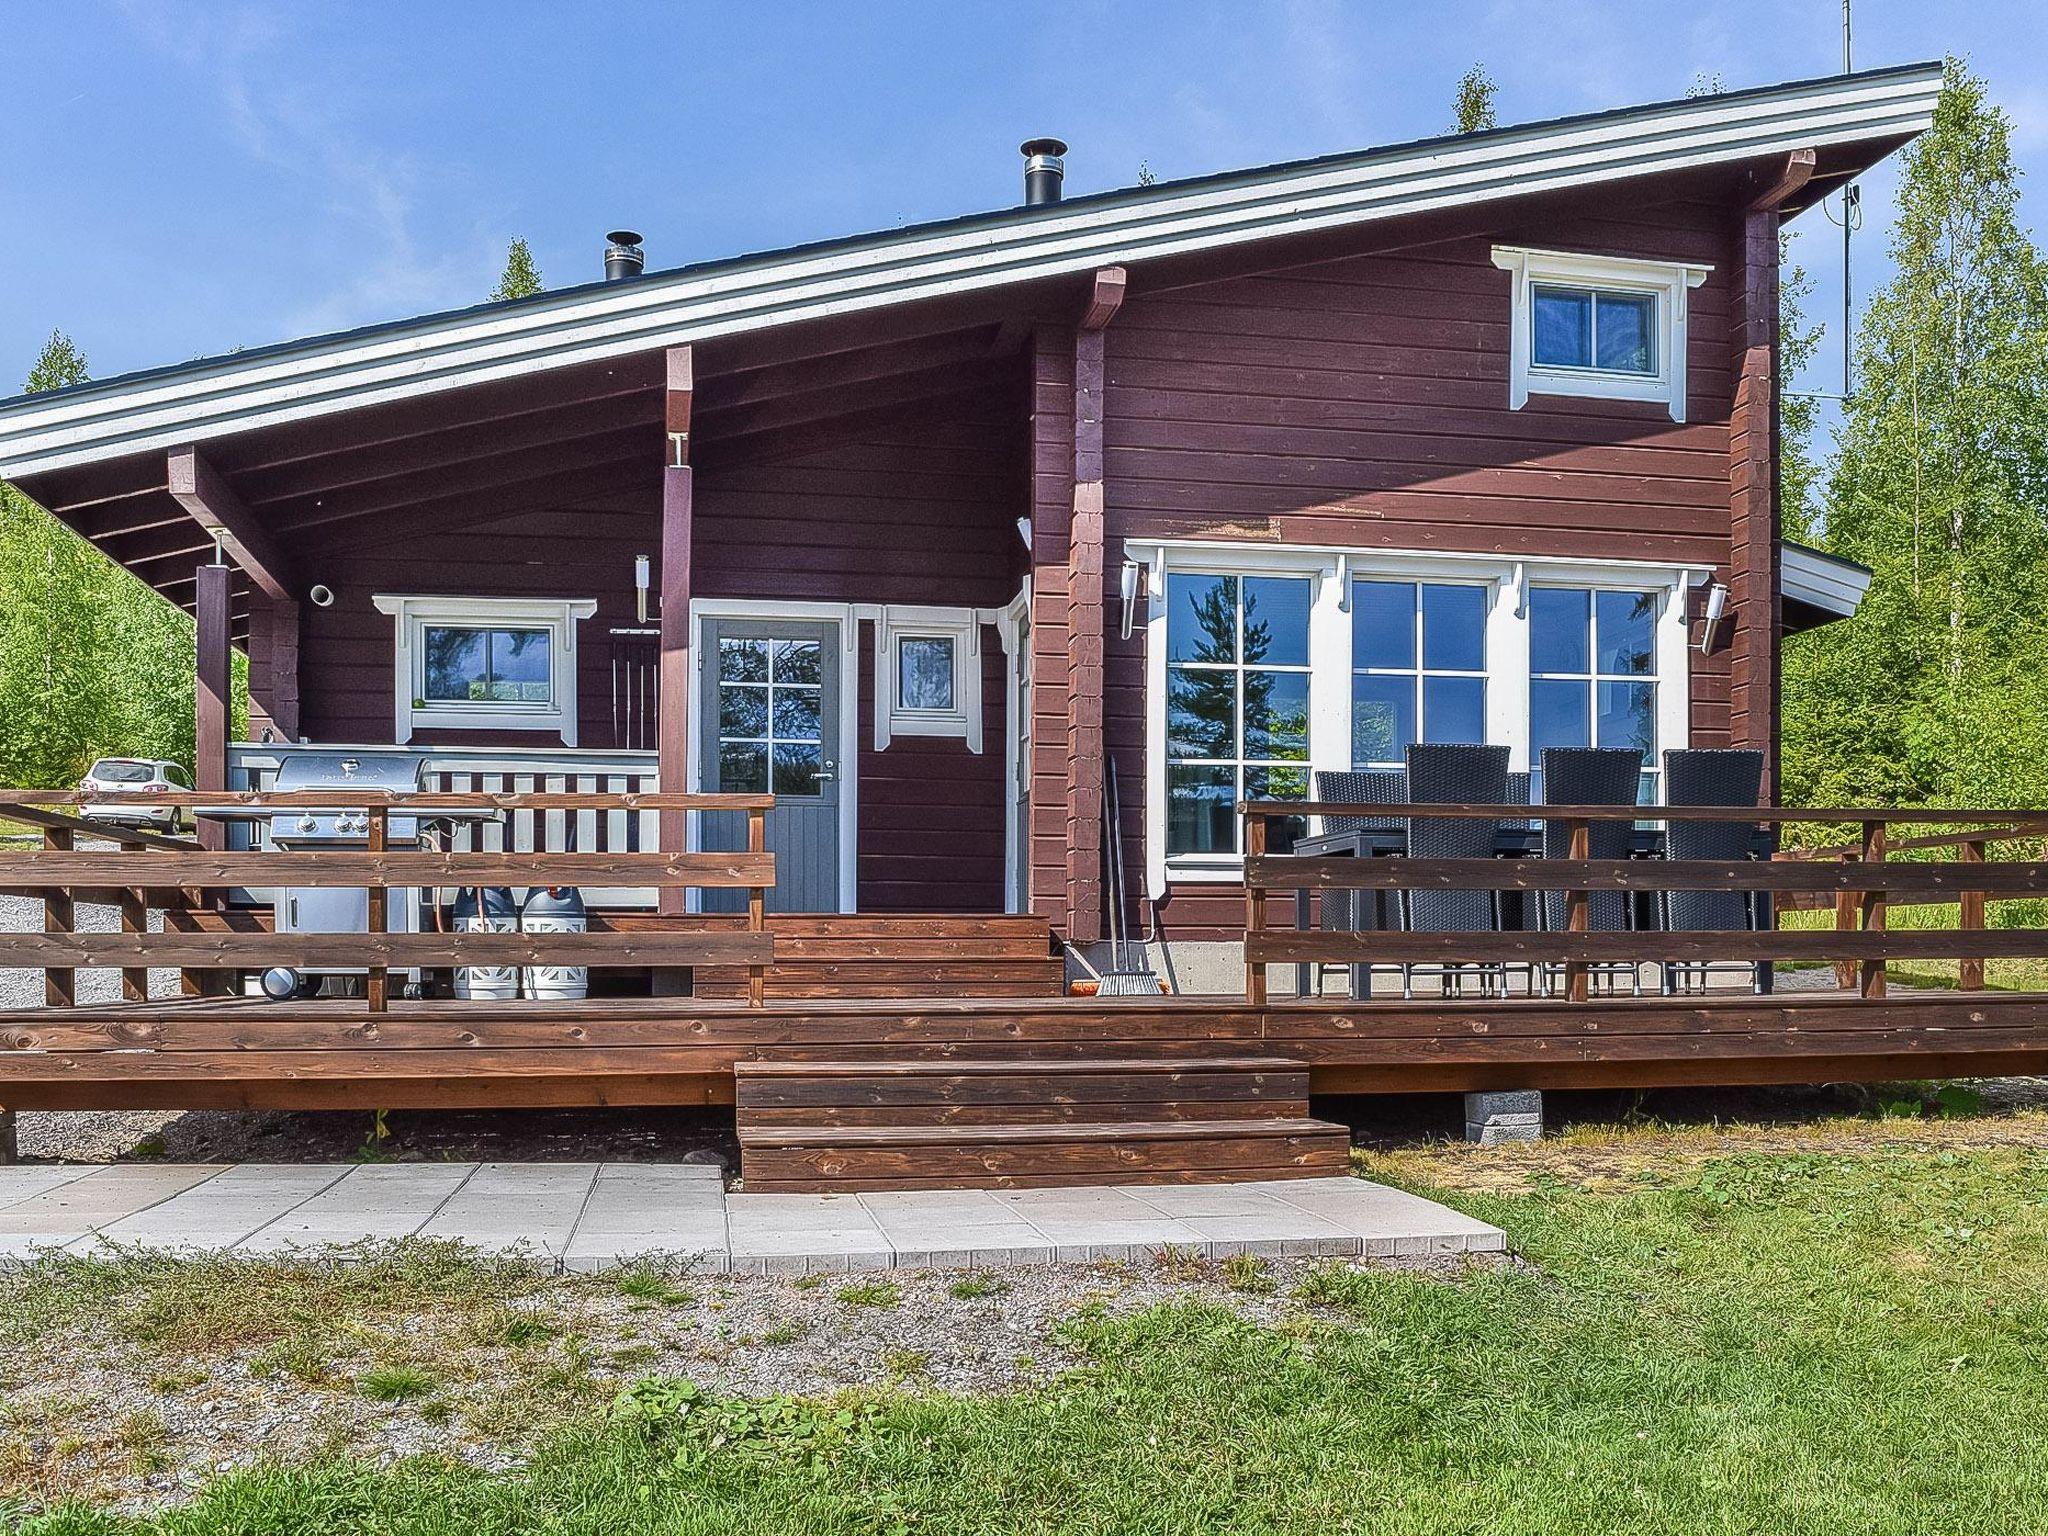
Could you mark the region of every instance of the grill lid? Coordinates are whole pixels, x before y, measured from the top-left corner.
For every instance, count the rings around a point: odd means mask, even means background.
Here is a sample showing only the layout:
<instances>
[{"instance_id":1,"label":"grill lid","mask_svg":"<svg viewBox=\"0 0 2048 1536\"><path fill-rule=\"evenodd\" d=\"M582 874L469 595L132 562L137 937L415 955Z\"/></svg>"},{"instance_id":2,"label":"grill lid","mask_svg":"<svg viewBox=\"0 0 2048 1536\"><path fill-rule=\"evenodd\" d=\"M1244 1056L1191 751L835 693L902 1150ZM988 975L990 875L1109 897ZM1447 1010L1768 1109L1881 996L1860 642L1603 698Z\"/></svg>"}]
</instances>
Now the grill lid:
<instances>
[{"instance_id":1,"label":"grill lid","mask_svg":"<svg viewBox=\"0 0 2048 1536\"><path fill-rule=\"evenodd\" d=\"M277 793L364 790L400 795L424 789L425 763L407 755L360 755L343 752L287 753L272 789ZM338 799L337 811L292 808L274 813L269 824L272 840L281 846L367 841L367 824L362 810ZM417 816L392 816L387 823L387 841L394 844L414 843L419 836Z\"/></svg>"}]
</instances>

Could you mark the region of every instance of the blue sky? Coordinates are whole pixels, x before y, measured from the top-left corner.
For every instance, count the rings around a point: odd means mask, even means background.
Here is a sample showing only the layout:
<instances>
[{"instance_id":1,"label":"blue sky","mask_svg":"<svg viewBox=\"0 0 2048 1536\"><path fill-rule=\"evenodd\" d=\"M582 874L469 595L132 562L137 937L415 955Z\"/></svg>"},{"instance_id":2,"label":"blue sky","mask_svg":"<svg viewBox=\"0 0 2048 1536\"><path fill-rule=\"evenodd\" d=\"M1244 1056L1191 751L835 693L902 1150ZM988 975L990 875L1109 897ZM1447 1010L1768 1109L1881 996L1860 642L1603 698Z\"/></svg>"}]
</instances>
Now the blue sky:
<instances>
[{"instance_id":1,"label":"blue sky","mask_svg":"<svg viewBox=\"0 0 2048 1536\"><path fill-rule=\"evenodd\" d=\"M494 283L509 237L524 235L551 285L599 276L603 230L641 229L656 267L1002 205L1018 198L1020 139L1049 132L1070 140L1069 191L1131 184L1143 163L1162 179L1424 136L1447 128L1455 79L1477 61L1498 81L1503 122L1675 97L1703 74L1732 88L1834 71L1841 55L1838 0L1451 0L1017 4L502 0L261 4L216 0L0 0L0 47L9 89L0 163L0 394L12 393L53 325L72 333L99 375L480 300ZM2048 13L2039 0L1856 0L1856 61L1866 67L1958 52L1969 57L2016 123L2016 150L2037 180L2048 163ZM1799 222L1797 254L1817 278L1814 310L1832 322L1840 307L1839 235L1814 211ZM1883 170L1868 183L1857 288L1880 281L1893 176ZM1809 384L1839 385L1838 327L1831 323Z\"/></svg>"}]
</instances>

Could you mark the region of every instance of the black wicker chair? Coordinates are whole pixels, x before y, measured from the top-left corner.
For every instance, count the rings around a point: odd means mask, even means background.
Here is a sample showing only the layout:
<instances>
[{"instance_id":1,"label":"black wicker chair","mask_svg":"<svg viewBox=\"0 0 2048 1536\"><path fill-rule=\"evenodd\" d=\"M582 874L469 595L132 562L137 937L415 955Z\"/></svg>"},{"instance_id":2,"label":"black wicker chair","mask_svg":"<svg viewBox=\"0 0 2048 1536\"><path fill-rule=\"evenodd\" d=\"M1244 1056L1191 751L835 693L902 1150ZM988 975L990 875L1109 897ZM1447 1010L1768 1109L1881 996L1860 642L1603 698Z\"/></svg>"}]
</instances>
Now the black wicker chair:
<instances>
[{"instance_id":1,"label":"black wicker chair","mask_svg":"<svg viewBox=\"0 0 2048 1536\"><path fill-rule=\"evenodd\" d=\"M1640 749L1600 748L1545 748L1541 757L1546 800L1559 805L1628 806L1638 803L1643 754ZM1634 929L1633 895L1626 892L1595 892L1588 899L1588 928L1599 933ZM1595 820L1589 824L1589 858L1607 860L1631 856L1632 823ZM1610 992L1624 975L1639 992L1640 968L1630 963L1588 966L1588 975ZM1567 928L1566 899L1563 891L1544 891L1541 901L1542 926L1546 931L1563 932ZM1570 857L1570 830L1561 821L1544 822L1542 853L1547 860ZM1546 963L1541 970L1544 992L1551 992L1562 973L1562 966Z\"/></svg>"},{"instance_id":2,"label":"black wicker chair","mask_svg":"<svg viewBox=\"0 0 2048 1536\"><path fill-rule=\"evenodd\" d=\"M1411 804L1503 804L1509 801L1508 748L1503 746L1420 744L1407 748L1408 786ZM1397 907L1403 929L1415 932L1496 932L1502 929L1502 905L1497 891L1403 891ZM1499 836L1500 822L1473 818L1410 817L1406 848L1411 859L1478 859L1494 857ZM1458 964L1425 967L1412 964L1403 965L1404 995L1411 995L1415 971L1435 969L1447 994L1461 989L1466 978L1476 976L1484 989L1505 991L1507 968L1504 964Z\"/></svg>"},{"instance_id":3,"label":"black wicker chair","mask_svg":"<svg viewBox=\"0 0 2048 1536\"><path fill-rule=\"evenodd\" d=\"M1318 771L1314 774L1315 798L1323 802L1365 805L1394 805L1406 802L1408 776L1404 770L1387 770ZM1320 895L1319 926L1322 931L1383 931L1391 926L1387 907L1388 893L1375 891L1326 890ZM1324 818L1325 833L1346 833L1364 830L1399 831L1403 824L1399 817L1348 816ZM1371 996L1371 967L1364 965L1348 966L1353 997ZM1308 971L1314 981L1303 990L1309 995L1320 995L1323 978L1333 965L1325 961Z\"/></svg>"},{"instance_id":4,"label":"black wicker chair","mask_svg":"<svg viewBox=\"0 0 2048 1536\"><path fill-rule=\"evenodd\" d=\"M1668 750L1664 755L1664 796L1667 806L1756 806L1760 795L1764 755L1761 751L1737 749ZM1667 891L1659 894L1659 921L1667 931L1758 931L1767 910L1761 892L1715 891ZM1729 862L1755 858L1758 850L1755 829L1747 823L1687 821L1674 816L1667 822L1666 855L1669 859ZM1710 973L1707 962L1667 962L1663 968L1663 992L1669 996L1684 988L1704 990ZM1753 987L1761 993L1771 989L1770 968L1750 961Z\"/></svg>"}]
</instances>

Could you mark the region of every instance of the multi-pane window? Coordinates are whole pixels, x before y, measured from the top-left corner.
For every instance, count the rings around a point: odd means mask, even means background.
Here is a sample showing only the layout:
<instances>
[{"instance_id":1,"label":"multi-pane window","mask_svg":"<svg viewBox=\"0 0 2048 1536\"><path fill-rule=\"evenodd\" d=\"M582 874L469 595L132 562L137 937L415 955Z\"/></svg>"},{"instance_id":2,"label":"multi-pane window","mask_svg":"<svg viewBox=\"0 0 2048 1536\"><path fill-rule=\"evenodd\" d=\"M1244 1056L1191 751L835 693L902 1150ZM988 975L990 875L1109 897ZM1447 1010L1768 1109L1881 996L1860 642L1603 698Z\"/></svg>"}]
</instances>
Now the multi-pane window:
<instances>
[{"instance_id":1,"label":"multi-pane window","mask_svg":"<svg viewBox=\"0 0 2048 1536\"><path fill-rule=\"evenodd\" d=\"M719 790L733 793L771 792L779 796L816 796L822 791L822 649L817 640L749 638L720 638L718 678Z\"/></svg>"},{"instance_id":2,"label":"multi-pane window","mask_svg":"<svg viewBox=\"0 0 2048 1536\"><path fill-rule=\"evenodd\" d=\"M1407 748L1414 743L1482 743L1486 738L1487 665L1486 632L1489 590L1485 585L1361 579L1352 586L1352 764L1354 768L1402 768Z\"/></svg>"},{"instance_id":3,"label":"multi-pane window","mask_svg":"<svg viewBox=\"0 0 2048 1536\"><path fill-rule=\"evenodd\" d=\"M1305 798L1308 786L1309 730L1309 621L1313 582L1306 577L1173 574L1167 579L1167 679L1166 720L1167 854L1228 855L1240 852L1238 800ZM1272 847L1284 847L1293 828L1277 821L1271 826Z\"/></svg>"},{"instance_id":4,"label":"multi-pane window","mask_svg":"<svg viewBox=\"0 0 2048 1536\"><path fill-rule=\"evenodd\" d=\"M493 628L433 624L423 627L422 702L427 704L466 703L546 703L552 699L552 631L545 628Z\"/></svg>"},{"instance_id":5,"label":"multi-pane window","mask_svg":"<svg viewBox=\"0 0 2048 1536\"><path fill-rule=\"evenodd\" d=\"M1656 591L1605 590L1574 587L1535 587L1529 592L1530 686L1530 765L1539 775L1531 785L1540 791L1541 752L1548 747L1635 747L1644 751L1643 800L1655 801L1659 761L1656 632L1662 596Z\"/></svg>"},{"instance_id":6,"label":"multi-pane window","mask_svg":"<svg viewBox=\"0 0 2048 1536\"><path fill-rule=\"evenodd\" d=\"M1532 311L1531 358L1536 367L1596 370L1606 372L1655 376L1660 369L1656 354L1657 296L1647 293L1542 283L1531 285Z\"/></svg>"}]
</instances>

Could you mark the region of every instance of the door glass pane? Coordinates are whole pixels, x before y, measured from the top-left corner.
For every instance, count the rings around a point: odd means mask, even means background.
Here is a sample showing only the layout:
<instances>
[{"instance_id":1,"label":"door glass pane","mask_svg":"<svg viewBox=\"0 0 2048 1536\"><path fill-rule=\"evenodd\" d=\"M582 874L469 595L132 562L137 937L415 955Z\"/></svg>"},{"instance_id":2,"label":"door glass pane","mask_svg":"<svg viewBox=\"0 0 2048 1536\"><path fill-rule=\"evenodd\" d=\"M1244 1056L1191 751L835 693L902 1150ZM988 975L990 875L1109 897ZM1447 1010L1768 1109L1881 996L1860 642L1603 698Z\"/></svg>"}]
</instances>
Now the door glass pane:
<instances>
[{"instance_id":1,"label":"door glass pane","mask_svg":"<svg viewBox=\"0 0 2048 1536\"><path fill-rule=\"evenodd\" d=\"M1231 758L1236 756L1235 711L1236 672L1232 671L1173 667L1168 672L1168 756L1179 758Z\"/></svg>"},{"instance_id":2,"label":"door glass pane","mask_svg":"<svg viewBox=\"0 0 2048 1536\"><path fill-rule=\"evenodd\" d=\"M1354 666L1359 668L1412 669L1415 664L1415 613L1416 589L1412 583L1359 580L1353 585L1353 618Z\"/></svg>"},{"instance_id":3,"label":"door glass pane","mask_svg":"<svg viewBox=\"0 0 2048 1536\"><path fill-rule=\"evenodd\" d=\"M1485 679L1476 677L1427 676L1423 682L1423 739L1430 743L1476 744L1485 741Z\"/></svg>"},{"instance_id":4,"label":"door glass pane","mask_svg":"<svg viewBox=\"0 0 2048 1536\"><path fill-rule=\"evenodd\" d=\"M1307 666L1310 595L1311 582L1300 578L1244 577L1243 662L1276 666Z\"/></svg>"},{"instance_id":5,"label":"door glass pane","mask_svg":"<svg viewBox=\"0 0 2048 1536\"><path fill-rule=\"evenodd\" d=\"M1590 594L1587 590L1538 587L1529 592L1531 670L1536 673L1581 673L1590 671L1589 626Z\"/></svg>"},{"instance_id":6,"label":"door glass pane","mask_svg":"<svg viewBox=\"0 0 2048 1536\"><path fill-rule=\"evenodd\" d=\"M1638 593L1603 591L1597 594L1597 671L1604 674L1649 675L1655 672L1654 623L1659 600L1655 592Z\"/></svg>"},{"instance_id":7,"label":"door glass pane","mask_svg":"<svg viewBox=\"0 0 2048 1536\"><path fill-rule=\"evenodd\" d=\"M551 634L546 629L491 630L489 643L490 697L495 700L545 703L551 696Z\"/></svg>"},{"instance_id":8,"label":"door glass pane","mask_svg":"<svg viewBox=\"0 0 2048 1536\"><path fill-rule=\"evenodd\" d=\"M1415 682L1412 676L1359 675L1353 678L1353 767L1398 766L1405 761L1405 749L1415 741Z\"/></svg>"},{"instance_id":9,"label":"door glass pane","mask_svg":"<svg viewBox=\"0 0 2048 1536\"><path fill-rule=\"evenodd\" d=\"M1597 687L1598 711L1595 732L1595 745L1606 747L1637 747L1645 752L1647 761L1655 746L1655 683L1601 683Z\"/></svg>"},{"instance_id":10,"label":"door glass pane","mask_svg":"<svg viewBox=\"0 0 2048 1536\"><path fill-rule=\"evenodd\" d=\"M1540 366L1583 367L1592 364L1592 296L1591 291L1540 285L1532 289L1533 326L1532 331L1532 358Z\"/></svg>"},{"instance_id":11,"label":"door glass pane","mask_svg":"<svg viewBox=\"0 0 2048 1536\"><path fill-rule=\"evenodd\" d=\"M948 637L904 637L898 643L899 705L905 709L945 711L955 709L954 674L954 641Z\"/></svg>"},{"instance_id":12,"label":"door glass pane","mask_svg":"<svg viewBox=\"0 0 2048 1536\"><path fill-rule=\"evenodd\" d=\"M1306 759L1308 752L1308 718L1309 674L1301 672L1273 672L1247 669L1244 674L1244 699L1245 757L1255 759Z\"/></svg>"},{"instance_id":13,"label":"door glass pane","mask_svg":"<svg viewBox=\"0 0 2048 1536\"><path fill-rule=\"evenodd\" d=\"M721 639L719 645L720 679L729 682L766 682L768 678L767 642L755 639Z\"/></svg>"},{"instance_id":14,"label":"door glass pane","mask_svg":"<svg viewBox=\"0 0 2048 1536\"><path fill-rule=\"evenodd\" d=\"M1581 747L1589 745L1588 726L1589 684L1583 681L1538 680L1531 681L1530 692L1532 758L1540 762L1541 750L1548 747Z\"/></svg>"},{"instance_id":15,"label":"door glass pane","mask_svg":"<svg viewBox=\"0 0 2048 1536\"><path fill-rule=\"evenodd\" d=\"M779 684L818 684L821 680L822 657L820 644L815 641L784 640L774 642L773 681Z\"/></svg>"},{"instance_id":16,"label":"door glass pane","mask_svg":"<svg viewBox=\"0 0 2048 1536\"><path fill-rule=\"evenodd\" d=\"M425 626L423 634L423 685L425 699L446 702L469 702L486 698L488 686L488 631L452 626Z\"/></svg>"},{"instance_id":17,"label":"door glass pane","mask_svg":"<svg viewBox=\"0 0 2048 1536\"><path fill-rule=\"evenodd\" d=\"M1172 574L1168 578L1168 660L1227 664L1236 661L1236 577Z\"/></svg>"},{"instance_id":18,"label":"door glass pane","mask_svg":"<svg viewBox=\"0 0 2048 1536\"><path fill-rule=\"evenodd\" d=\"M719 790L730 793L764 793L768 788L767 749L763 744L733 743L720 744L719 759Z\"/></svg>"},{"instance_id":19,"label":"door glass pane","mask_svg":"<svg viewBox=\"0 0 2048 1536\"><path fill-rule=\"evenodd\" d=\"M764 738L768 733L768 689L761 687L727 684L719 689L719 729L722 737Z\"/></svg>"},{"instance_id":20,"label":"door glass pane","mask_svg":"<svg viewBox=\"0 0 2048 1536\"><path fill-rule=\"evenodd\" d=\"M820 707L821 692L813 688L779 688L775 690L774 712L775 736L780 741L820 742L822 738Z\"/></svg>"},{"instance_id":21,"label":"door glass pane","mask_svg":"<svg viewBox=\"0 0 2048 1536\"><path fill-rule=\"evenodd\" d=\"M773 748L773 793L779 796L815 796L820 793L820 747L816 744L777 741Z\"/></svg>"},{"instance_id":22,"label":"door glass pane","mask_svg":"<svg viewBox=\"0 0 2048 1536\"><path fill-rule=\"evenodd\" d=\"M1429 670L1484 671L1487 590L1478 586L1425 584L1422 588L1423 626L1423 666Z\"/></svg>"},{"instance_id":23,"label":"door glass pane","mask_svg":"<svg viewBox=\"0 0 2048 1536\"><path fill-rule=\"evenodd\" d=\"M1235 772L1233 768L1169 764L1167 769L1168 821L1168 854L1236 852Z\"/></svg>"},{"instance_id":24,"label":"door glass pane","mask_svg":"<svg viewBox=\"0 0 2048 1536\"><path fill-rule=\"evenodd\" d=\"M1653 295L1634 295L1602 292L1597 300L1597 366L1608 370L1652 374L1656 372L1653 337L1657 302Z\"/></svg>"}]
</instances>

